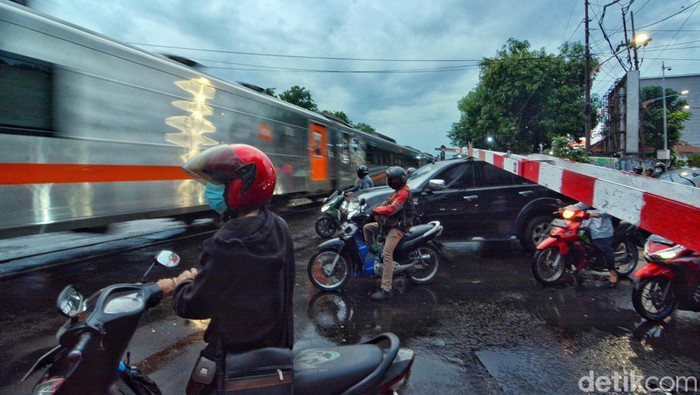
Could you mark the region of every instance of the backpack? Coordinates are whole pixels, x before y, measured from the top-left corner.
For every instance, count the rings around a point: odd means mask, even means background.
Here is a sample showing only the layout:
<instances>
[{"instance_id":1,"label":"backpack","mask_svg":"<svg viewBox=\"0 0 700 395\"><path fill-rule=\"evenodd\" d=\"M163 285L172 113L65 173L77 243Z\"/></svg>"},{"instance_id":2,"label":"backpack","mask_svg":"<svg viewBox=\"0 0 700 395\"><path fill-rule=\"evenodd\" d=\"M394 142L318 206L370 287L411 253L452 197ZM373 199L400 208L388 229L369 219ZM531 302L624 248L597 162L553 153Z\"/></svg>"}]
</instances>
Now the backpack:
<instances>
[{"instance_id":1,"label":"backpack","mask_svg":"<svg viewBox=\"0 0 700 395\"><path fill-rule=\"evenodd\" d=\"M399 226L405 228L406 230L412 226L413 226L417 216L417 211L413 199L412 195L409 190L409 196L404 204L401 215L402 217L399 222Z\"/></svg>"}]
</instances>

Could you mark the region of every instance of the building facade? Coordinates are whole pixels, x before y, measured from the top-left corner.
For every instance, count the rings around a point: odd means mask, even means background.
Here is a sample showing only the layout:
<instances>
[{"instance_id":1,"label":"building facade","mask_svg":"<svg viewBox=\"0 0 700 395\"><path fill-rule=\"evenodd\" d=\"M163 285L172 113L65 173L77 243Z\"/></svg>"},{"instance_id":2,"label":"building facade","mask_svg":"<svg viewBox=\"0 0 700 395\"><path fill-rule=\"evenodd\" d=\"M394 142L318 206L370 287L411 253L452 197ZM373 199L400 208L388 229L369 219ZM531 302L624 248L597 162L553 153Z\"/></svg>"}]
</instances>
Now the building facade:
<instances>
[{"instance_id":1,"label":"building facade","mask_svg":"<svg viewBox=\"0 0 700 395\"><path fill-rule=\"evenodd\" d=\"M688 111L693 115L685 123L680 140L686 142L690 145L700 147L700 74L675 76L666 74L665 79L665 86L678 92L688 90L688 94L681 97L688 102L689 107ZM663 86L662 76L657 78L640 78L640 88L651 86Z\"/></svg>"}]
</instances>

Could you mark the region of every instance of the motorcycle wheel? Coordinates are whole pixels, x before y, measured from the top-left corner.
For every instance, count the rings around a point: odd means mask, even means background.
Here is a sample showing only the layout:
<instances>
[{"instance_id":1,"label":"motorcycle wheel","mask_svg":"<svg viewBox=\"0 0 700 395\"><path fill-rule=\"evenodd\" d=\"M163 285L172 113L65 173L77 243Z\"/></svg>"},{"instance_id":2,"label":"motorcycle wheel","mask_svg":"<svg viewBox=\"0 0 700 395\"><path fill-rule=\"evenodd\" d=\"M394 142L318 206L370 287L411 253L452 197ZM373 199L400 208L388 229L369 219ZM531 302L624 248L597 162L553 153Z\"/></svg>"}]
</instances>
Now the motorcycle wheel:
<instances>
[{"instance_id":1,"label":"motorcycle wheel","mask_svg":"<svg viewBox=\"0 0 700 395\"><path fill-rule=\"evenodd\" d=\"M534 255L532 260L531 269L533 275L537 281L544 285L552 285L560 281L566 270L566 261L565 257L561 256L557 247L551 247L542 250L538 250Z\"/></svg>"},{"instance_id":2,"label":"motorcycle wheel","mask_svg":"<svg viewBox=\"0 0 700 395\"><path fill-rule=\"evenodd\" d=\"M677 303L677 299L672 286L664 300L663 296L664 290L668 285L671 280L664 277L653 277L646 278L636 283L633 289L632 298L634 308L641 316L651 321L662 321L672 313L676 307Z\"/></svg>"},{"instance_id":3,"label":"motorcycle wheel","mask_svg":"<svg viewBox=\"0 0 700 395\"><path fill-rule=\"evenodd\" d=\"M430 283L436 275L439 267L439 254L437 250L428 245L422 245L409 253L408 260L409 263L415 265L407 273L408 280L415 284L420 285Z\"/></svg>"},{"instance_id":4,"label":"motorcycle wheel","mask_svg":"<svg viewBox=\"0 0 700 395\"><path fill-rule=\"evenodd\" d=\"M615 269L618 274L623 277L628 277L635 269L637 265L639 251L633 240L625 240L618 245L615 250L615 254L616 258L621 255L624 255L624 260L615 263Z\"/></svg>"},{"instance_id":5,"label":"motorcycle wheel","mask_svg":"<svg viewBox=\"0 0 700 395\"><path fill-rule=\"evenodd\" d=\"M337 230L336 224L334 220L326 216L320 216L316 221L315 225L315 229L318 235L323 238L330 238Z\"/></svg>"},{"instance_id":6,"label":"motorcycle wheel","mask_svg":"<svg viewBox=\"0 0 700 395\"><path fill-rule=\"evenodd\" d=\"M339 254L337 250L333 249L326 249L320 251L313 255L309 261L307 268L308 276L313 285L317 288L323 291L335 291L343 287L351 276L350 264L344 256ZM338 260L334 270L330 270L336 257Z\"/></svg>"}]
</instances>

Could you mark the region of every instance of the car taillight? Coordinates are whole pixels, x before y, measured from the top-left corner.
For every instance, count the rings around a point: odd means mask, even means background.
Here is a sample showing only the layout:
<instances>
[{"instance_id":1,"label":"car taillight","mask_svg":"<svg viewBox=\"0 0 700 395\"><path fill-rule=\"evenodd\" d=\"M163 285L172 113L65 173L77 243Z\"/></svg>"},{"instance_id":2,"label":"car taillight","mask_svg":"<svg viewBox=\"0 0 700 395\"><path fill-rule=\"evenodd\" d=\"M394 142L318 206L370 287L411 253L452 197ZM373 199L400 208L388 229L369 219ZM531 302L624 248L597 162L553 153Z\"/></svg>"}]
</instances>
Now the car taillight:
<instances>
[{"instance_id":1,"label":"car taillight","mask_svg":"<svg viewBox=\"0 0 700 395\"><path fill-rule=\"evenodd\" d=\"M41 380L40 382L36 384L33 390L32 395L47 395L54 394L58 391L65 381L64 377L50 377Z\"/></svg>"}]
</instances>

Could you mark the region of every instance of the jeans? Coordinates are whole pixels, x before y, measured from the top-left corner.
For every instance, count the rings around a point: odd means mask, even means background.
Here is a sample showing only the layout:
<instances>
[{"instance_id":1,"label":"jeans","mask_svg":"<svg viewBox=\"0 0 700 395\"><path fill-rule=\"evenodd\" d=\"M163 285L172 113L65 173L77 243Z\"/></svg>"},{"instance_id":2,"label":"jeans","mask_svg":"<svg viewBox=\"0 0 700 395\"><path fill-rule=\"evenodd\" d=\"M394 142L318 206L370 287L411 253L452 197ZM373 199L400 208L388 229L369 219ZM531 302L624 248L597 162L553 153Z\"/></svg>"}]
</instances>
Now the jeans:
<instances>
[{"instance_id":1,"label":"jeans","mask_svg":"<svg viewBox=\"0 0 700 395\"><path fill-rule=\"evenodd\" d=\"M393 253L404 234L401 230L392 227L389 231L386 237L382 253L383 261L383 266L381 286L384 289L388 291L392 289L392 285L394 266ZM365 225L363 229L365 240L369 245L376 245L376 237L379 232L380 223L372 222Z\"/></svg>"},{"instance_id":2,"label":"jeans","mask_svg":"<svg viewBox=\"0 0 700 395\"><path fill-rule=\"evenodd\" d=\"M611 271L615 270L614 257L613 240L613 236L608 238L600 238L592 240L591 244L600 251L604 258L607 268Z\"/></svg>"}]
</instances>

